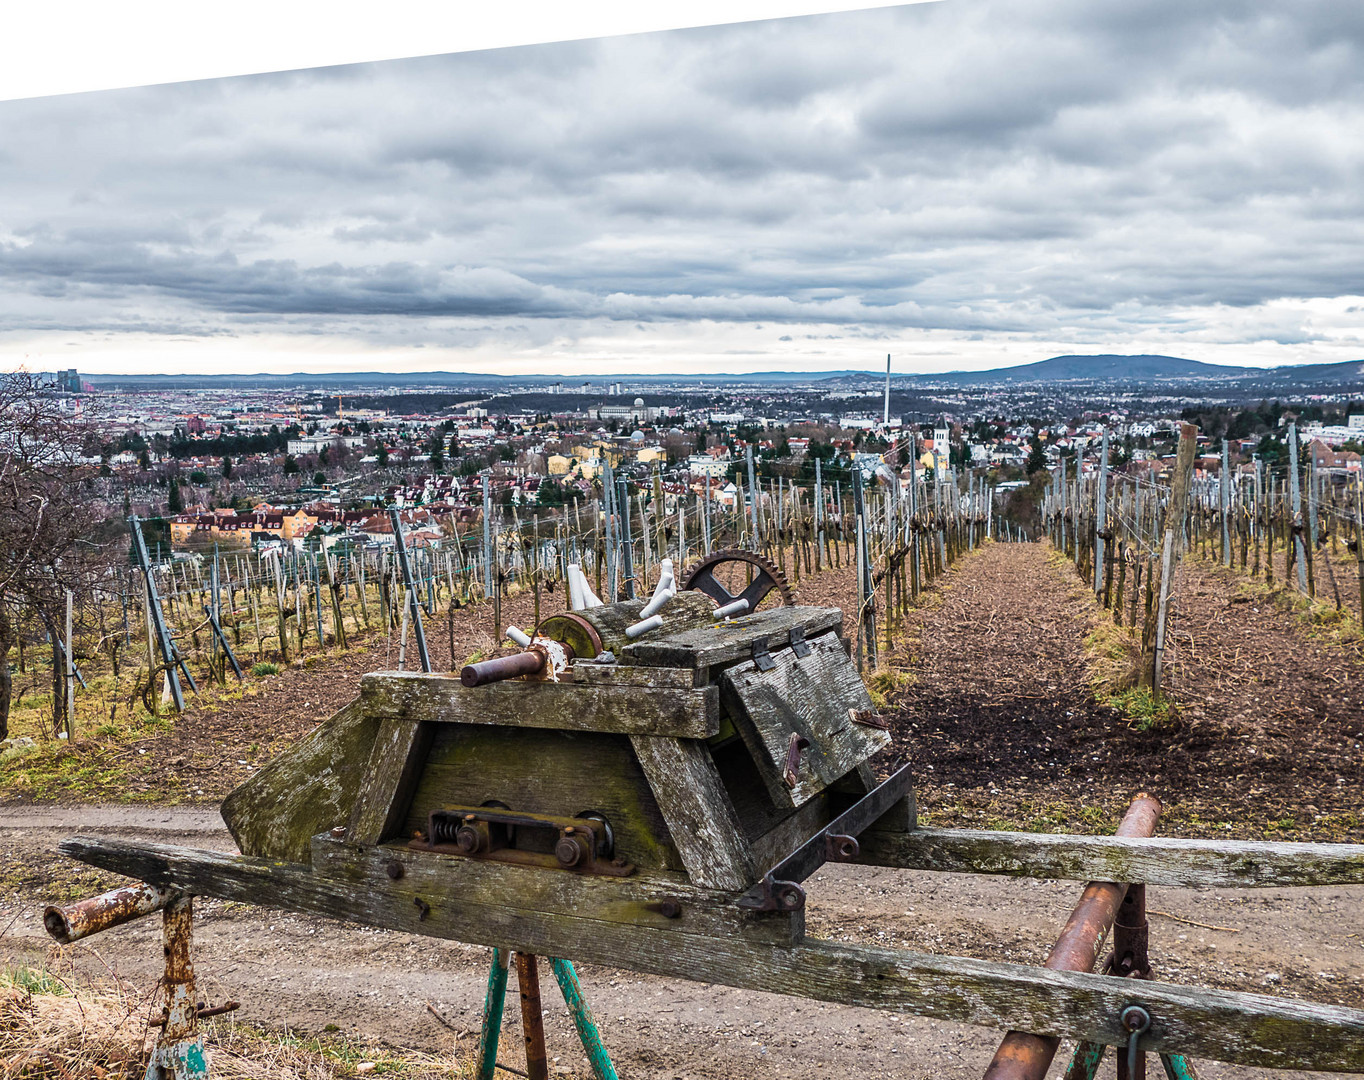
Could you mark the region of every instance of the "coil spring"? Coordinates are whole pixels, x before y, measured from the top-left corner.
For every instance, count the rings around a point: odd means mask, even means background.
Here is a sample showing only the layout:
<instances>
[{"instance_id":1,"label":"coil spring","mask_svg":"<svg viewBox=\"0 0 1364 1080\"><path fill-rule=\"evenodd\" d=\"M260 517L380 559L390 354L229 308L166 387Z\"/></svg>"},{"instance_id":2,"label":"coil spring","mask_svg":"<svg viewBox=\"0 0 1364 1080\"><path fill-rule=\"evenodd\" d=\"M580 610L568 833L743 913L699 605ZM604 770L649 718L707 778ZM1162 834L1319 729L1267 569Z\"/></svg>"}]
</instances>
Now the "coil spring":
<instances>
[{"instance_id":1,"label":"coil spring","mask_svg":"<svg viewBox=\"0 0 1364 1080\"><path fill-rule=\"evenodd\" d=\"M457 832L462 822L460 818L453 815L433 815L430 828L431 834L429 842L433 844L454 844Z\"/></svg>"}]
</instances>

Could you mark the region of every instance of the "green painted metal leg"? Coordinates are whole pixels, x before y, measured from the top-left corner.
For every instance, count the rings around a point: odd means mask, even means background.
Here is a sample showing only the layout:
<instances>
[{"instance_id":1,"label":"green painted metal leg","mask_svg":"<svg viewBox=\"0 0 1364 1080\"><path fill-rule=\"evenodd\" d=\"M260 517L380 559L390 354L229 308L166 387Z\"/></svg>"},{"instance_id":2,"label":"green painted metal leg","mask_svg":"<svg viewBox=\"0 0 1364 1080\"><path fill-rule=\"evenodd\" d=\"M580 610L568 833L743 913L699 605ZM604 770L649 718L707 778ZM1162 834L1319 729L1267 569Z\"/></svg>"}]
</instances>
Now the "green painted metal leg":
<instances>
[{"instance_id":1,"label":"green painted metal leg","mask_svg":"<svg viewBox=\"0 0 1364 1080\"><path fill-rule=\"evenodd\" d=\"M493 1080L500 1035L508 973L509 951L501 949L494 949L493 960L488 980L476 1073L477 1080Z\"/></svg>"},{"instance_id":2,"label":"green painted metal leg","mask_svg":"<svg viewBox=\"0 0 1364 1080\"><path fill-rule=\"evenodd\" d=\"M1166 1076L1168 1080L1198 1080L1198 1076L1191 1062L1182 1055L1161 1053L1160 1057Z\"/></svg>"},{"instance_id":3,"label":"green painted metal leg","mask_svg":"<svg viewBox=\"0 0 1364 1080\"><path fill-rule=\"evenodd\" d=\"M556 958L550 958L551 966L575 1025L582 1044L597 1080L618 1080L617 1075L583 995L575 970L571 962Z\"/></svg>"},{"instance_id":4,"label":"green painted metal leg","mask_svg":"<svg viewBox=\"0 0 1364 1080\"><path fill-rule=\"evenodd\" d=\"M1077 1046L1071 1061L1064 1076L1064 1080L1094 1080L1106 1048L1103 1043L1081 1042Z\"/></svg>"}]
</instances>

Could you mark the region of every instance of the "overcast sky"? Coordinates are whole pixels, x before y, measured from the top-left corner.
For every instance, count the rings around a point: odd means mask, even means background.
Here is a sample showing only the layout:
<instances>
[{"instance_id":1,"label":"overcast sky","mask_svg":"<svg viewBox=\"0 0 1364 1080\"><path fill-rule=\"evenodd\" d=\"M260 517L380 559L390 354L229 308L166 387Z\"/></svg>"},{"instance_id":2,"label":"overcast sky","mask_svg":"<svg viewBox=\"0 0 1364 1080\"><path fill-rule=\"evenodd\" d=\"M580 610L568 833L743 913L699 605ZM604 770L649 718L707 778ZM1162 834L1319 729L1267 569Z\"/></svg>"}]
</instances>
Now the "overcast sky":
<instances>
[{"instance_id":1,"label":"overcast sky","mask_svg":"<svg viewBox=\"0 0 1364 1080\"><path fill-rule=\"evenodd\" d=\"M0 362L101 371L315 371L384 368L556 373L876 368L893 352L897 371L935 371L1028 362L1064 352L1163 352L1220 363L1290 363L1364 358L1364 5L1306 0L1269 4L1175 0L947 0L901 8L0 104Z\"/></svg>"}]
</instances>

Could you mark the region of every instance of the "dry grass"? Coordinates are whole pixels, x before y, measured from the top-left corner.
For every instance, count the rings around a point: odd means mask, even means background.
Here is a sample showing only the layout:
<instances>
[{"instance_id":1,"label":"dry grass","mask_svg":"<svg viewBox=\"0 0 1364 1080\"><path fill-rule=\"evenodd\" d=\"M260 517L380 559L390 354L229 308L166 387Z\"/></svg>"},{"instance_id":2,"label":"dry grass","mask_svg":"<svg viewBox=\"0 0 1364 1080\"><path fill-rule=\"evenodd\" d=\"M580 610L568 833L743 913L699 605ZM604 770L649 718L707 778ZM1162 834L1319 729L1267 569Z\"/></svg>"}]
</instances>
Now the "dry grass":
<instances>
[{"instance_id":1,"label":"dry grass","mask_svg":"<svg viewBox=\"0 0 1364 1080\"><path fill-rule=\"evenodd\" d=\"M61 1080L74 1077L108 1078L142 1076L152 1041L141 1004L123 988L77 991L52 973L41 969L13 968L0 973L0 1079Z\"/></svg>"},{"instance_id":2,"label":"dry grass","mask_svg":"<svg viewBox=\"0 0 1364 1080\"><path fill-rule=\"evenodd\" d=\"M82 985L42 968L0 968L0 1080L142 1080L158 1033L147 1021L160 1012L158 991L140 994L118 979L105 986ZM287 1032L268 1032L224 1018L202 1024L211 1075L224 1080L338 1080L374 1076L468 1080L475 1069L468 1050L458 1047L447 1057L403 1051L377 1044L362 1044L339 1036L303 1037ZM511 1075L498 1069L499 1079Z\"/></svg>"}]
</instances>

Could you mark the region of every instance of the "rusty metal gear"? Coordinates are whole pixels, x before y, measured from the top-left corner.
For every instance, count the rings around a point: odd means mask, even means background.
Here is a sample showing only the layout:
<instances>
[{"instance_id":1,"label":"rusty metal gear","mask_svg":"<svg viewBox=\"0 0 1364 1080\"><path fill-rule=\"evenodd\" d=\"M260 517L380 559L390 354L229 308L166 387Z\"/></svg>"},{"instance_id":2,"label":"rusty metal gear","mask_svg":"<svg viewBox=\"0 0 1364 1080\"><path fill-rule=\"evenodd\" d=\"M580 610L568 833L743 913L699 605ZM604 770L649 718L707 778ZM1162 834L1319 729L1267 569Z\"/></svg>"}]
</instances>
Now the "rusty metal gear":
<instances>
[{"instance_id":1,"label":"rusty metal gear","mask_svg":"<svg viewBox=\"0 0 1364 1080\"><path fill-rule=\"evenodd\" d=\"M777 590L783 606L795 606L795 596L784 574L769 560L754 552L737 548L729 548L714 552L689 568L682 579L682 589L687 590L699 590L714 599L720 607L741 599L749 600L749 611L753 611L770 592ZM733 594L715 577L714 569L722 563L748 563L758 571L750 583L739 593Z\"/></svg>"}]
</instances>

